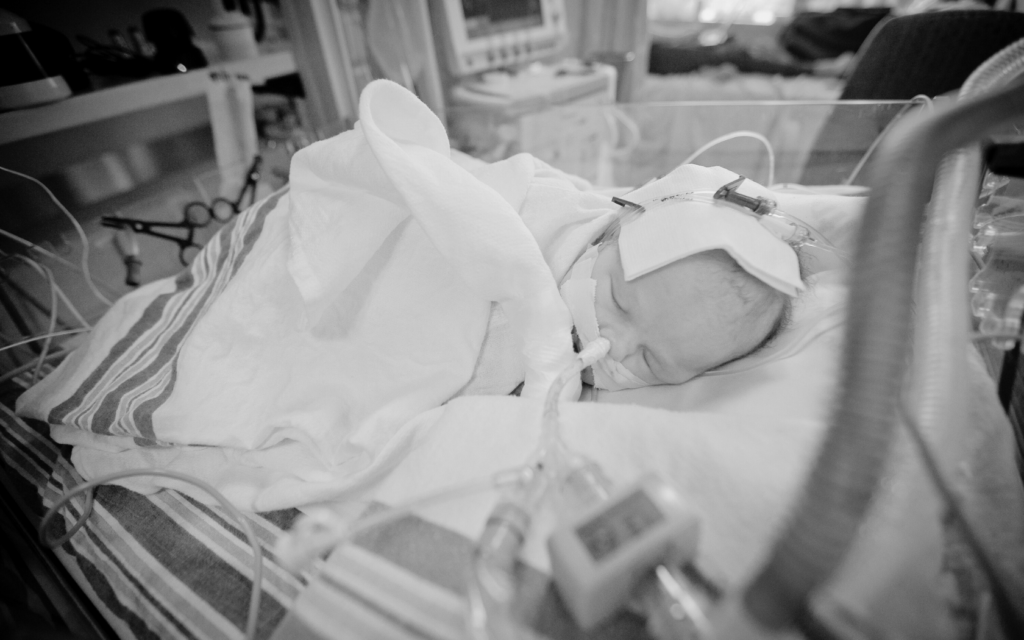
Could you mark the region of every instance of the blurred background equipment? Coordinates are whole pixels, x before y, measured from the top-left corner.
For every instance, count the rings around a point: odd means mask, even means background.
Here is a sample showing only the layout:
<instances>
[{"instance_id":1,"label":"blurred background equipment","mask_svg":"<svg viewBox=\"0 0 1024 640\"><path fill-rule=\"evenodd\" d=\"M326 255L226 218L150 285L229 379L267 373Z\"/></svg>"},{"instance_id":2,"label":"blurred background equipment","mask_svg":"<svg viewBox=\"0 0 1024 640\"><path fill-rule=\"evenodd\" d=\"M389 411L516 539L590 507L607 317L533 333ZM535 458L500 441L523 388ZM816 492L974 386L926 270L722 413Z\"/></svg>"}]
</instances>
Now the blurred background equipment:
<instances>
[{"instance_id":1,"label":"blurred background equipment","mask_svg":"<svg viewBox=\"0 0 1024 640\"><path fill-rule=\"evenodd\" d=\"M154 62L162 73L184 72L207 66L207 61L204 55L195 45L192 40L195 33L190 23L180 11L173 9L154 9L143 13L142 18L143 30L147 39L155 46Z\"/></svg>"},{"instance_id":2,"label":"blurred background equipment","mask_svg":"<svg viewBox=\"0 0 1024 640\"><path fill-rule=\"evenodd\" d=\"M71 89L65 79L54 66L54 56L48 56L46 51L39 47L45 42L27 21L4 9L0 9L0 93L0 111L27 107L61 100L71 95ZM44 61L52 62L44 66Z\"/></svg>"}]
</instances>

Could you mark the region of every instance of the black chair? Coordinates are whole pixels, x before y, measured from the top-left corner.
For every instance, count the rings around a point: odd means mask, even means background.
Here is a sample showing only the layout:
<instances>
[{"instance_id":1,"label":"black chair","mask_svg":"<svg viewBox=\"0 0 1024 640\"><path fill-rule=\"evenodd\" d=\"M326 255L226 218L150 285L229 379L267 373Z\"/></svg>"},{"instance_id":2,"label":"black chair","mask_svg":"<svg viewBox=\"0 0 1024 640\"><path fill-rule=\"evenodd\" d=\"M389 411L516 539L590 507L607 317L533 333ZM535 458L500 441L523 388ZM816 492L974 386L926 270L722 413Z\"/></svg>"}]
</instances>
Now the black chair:
<instances>
[{"instance_id":1,"label":"black chair","mask_svg":"<svg viewBox=\"0 0 1024 640\"><path fill-rule=\"evenodd\" d=\"M932 97L958 89L973 71L995 53L1024 36L1024 13L984 10L952 10L895 17L880 23L864 43L840 97L844 100L906 100L922 94Z\"/></svg>"},{"instance_id":2,"label":"black chair","mask_svg":"<svg viewBox=\"0 0 1024 640\"><path fill-rule=\"evenodd\" d=\"M990 10L951 10L938 12L908 15L885 20L876 27L860 49L841 95L840 100L907 100L919 95L933 97L957 90L976 68L1001 49L1024 37L1024 14ZM818 136L802 177L804 184L835 184L843 182L850 174L868 146L903 108L878 109L873 107L862 109L841 108L826 122ZM856 182L863 183L864 172L860 173Z\"/></svg>"}]
</instances>

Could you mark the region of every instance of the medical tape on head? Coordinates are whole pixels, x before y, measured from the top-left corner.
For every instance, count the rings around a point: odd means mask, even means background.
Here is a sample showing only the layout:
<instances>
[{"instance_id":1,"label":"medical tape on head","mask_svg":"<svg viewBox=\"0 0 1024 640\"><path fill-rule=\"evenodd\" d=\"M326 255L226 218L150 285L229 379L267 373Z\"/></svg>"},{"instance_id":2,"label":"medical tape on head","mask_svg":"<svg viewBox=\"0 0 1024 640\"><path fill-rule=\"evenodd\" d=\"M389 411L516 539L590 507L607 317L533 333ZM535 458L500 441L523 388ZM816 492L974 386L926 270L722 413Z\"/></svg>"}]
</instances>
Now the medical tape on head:
<instances>
[{"instance_id":1,"label":"medical tape on head","mask_svg":"<svg viewBox=\"0 0 1024 640\"><path fill-rule=\"evenodd\" d=\"M766 228L757 216L736 209L730 204L675 198L643 204L645 211L620 229L618 244L625 280L629 281L689 256L716 249L725 250L746 271L772 287L793 297L804 289L797 256L793 248Z\"/></svg>"}]
</instances>

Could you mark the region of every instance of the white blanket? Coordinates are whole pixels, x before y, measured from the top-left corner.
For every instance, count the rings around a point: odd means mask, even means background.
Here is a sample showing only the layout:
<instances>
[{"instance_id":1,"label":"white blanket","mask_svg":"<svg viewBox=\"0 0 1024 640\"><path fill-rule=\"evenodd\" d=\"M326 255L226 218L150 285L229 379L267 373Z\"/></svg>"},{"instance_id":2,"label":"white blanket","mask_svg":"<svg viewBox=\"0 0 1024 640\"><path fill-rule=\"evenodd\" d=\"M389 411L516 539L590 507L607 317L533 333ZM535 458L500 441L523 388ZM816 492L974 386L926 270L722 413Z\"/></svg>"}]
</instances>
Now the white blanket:
<instances>
[{"instance_id":1,"label":"white blanket","mask_svg":"<svg viewBox=\"0 0 1024 640\"><path fill-rule=\"evenodd\" d=\"M152 284L120 300L95 328L88 343L19 400L18 413L50 422L54 439L75 446L73 461L86 478L121 469L156 467L180 470L210 482L240 507L264 511L336 497L376 476L397 459L419 415L454 397L471 379L494 302L500 305L513 336L503 348L521 351L526 397L540 395L572 358L571 319L557 291L557 281L617 207L581 182L524 155L491 165L470 162L471 172L452 159L444 126L424 104L396 84L381 81L370 85L362 95L357 129L298 152L293 160L290 189L256 205L216 239L181 277ZM157 478L125 481L126 485L145 492L177 483Z\"/></svg>"},{"instance_id":2,"label":"white blanket","mask_svg":"<svg viewBox=\"0 0 1024 640\"><path fill-rule=\"evenodd\" d=\"M222 232L179 277L151 284L121 299L96 327L87 344L18 401L19 414L49 422L54 440L74 446L72 460L84 476L151 467L179 470L207 481L244 509L269 510L340 498L362 489L401 460L417 430L433 422L439 406L458 395L487 388L488 367L507 378L525 377L524 398L537 398L572 358L569 317L556 286L585 246L603 229L618 208L587 184L524 154L491 165L452 155L443 126L415 96L392 82L375 82L363 92L357 129L302 150L293 161L290 188L252 207ZM807 216L824 231L849 230L862 201L841 196L772 194L789 213ZM789 357L820 332L835 326L835 307L817 307L826 322L798 322L763 358ZM716 188L736 177L726 169L685 166L665 177L681 190ZM122 483L144 492L170 485L209 501L190 487L162 478L137 478ZM492 333L501 325L504 339L483 342L490 321ZM507 322L494 323L497 304Z\"/></svg>"}]
</instances>

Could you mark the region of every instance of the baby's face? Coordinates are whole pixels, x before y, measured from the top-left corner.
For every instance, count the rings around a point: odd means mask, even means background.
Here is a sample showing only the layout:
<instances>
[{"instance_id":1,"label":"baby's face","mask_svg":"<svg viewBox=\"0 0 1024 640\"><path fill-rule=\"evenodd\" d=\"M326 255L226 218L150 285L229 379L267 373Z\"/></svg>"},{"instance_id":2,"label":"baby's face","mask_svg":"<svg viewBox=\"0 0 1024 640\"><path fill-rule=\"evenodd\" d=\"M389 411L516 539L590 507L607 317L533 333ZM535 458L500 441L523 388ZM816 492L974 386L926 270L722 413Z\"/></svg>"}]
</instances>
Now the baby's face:
<instances>
[{"instance_id":1,"label":"baby's face","mask_svg":"<svg viewBox=\"0 0 1024 640\"><path fill-rule=\"evenodd\" d=\"M627 282L624 278L617 242L602 245L591 276L597 282L595 308L601 335L611 342L610 356L648 384L678 384L753 352L776 331L784 312L781 296L758 296L742 279L751 277L735 273L738 267L721 251L705 252L685 258Z\"/></svg>"}]
</instances>

